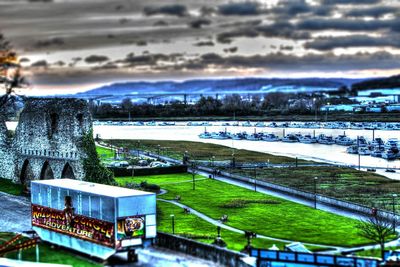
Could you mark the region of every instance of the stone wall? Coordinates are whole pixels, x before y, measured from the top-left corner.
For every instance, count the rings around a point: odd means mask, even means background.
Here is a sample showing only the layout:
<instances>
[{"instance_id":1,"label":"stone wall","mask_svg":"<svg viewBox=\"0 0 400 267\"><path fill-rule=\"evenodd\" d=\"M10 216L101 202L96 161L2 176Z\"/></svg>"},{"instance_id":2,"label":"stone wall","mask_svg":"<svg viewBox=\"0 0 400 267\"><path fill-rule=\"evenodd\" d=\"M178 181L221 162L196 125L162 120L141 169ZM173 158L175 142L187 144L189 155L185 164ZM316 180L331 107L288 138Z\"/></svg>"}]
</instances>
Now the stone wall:
<instances>
[{"instance_id":1,"label":"stone wall","mask_svg":"<svg viewBox=\"0 0 400 267\"><path fill-rule=\"evenodd\" d=\"M72 178L82 180L85 174L82 165L82 160L85 156L85 152L82 149L82 137L89 132L92 126L91 117L86 102L82 100L72 99L31 99L26 101L25 106L20 116L14 139L4 143L4 122L0 124L0 177L11 179L16 182L29 184L28 182L33 179L47 179ZM5 165L13 166L6 169Z\"/></svg>"},{"instance_id":2,"label":"stone wall","mask_svg":"<svg viewBox=\"0 0 400 267\"><path fill-rule=\"evenodd\" d=\"M11 179L13 176L15 171L14 158L15 160L14 154L11 148L11 141L8 137L6 125L4 121L0 119L0 177L7 178Z\"/></svg>"},{"instance_id":3,"label":"stone wall","mask_svg":"<svg viewBox=\"0 0 400 267\"><path fill-rule=\"evenodd\" d=\"M252 266L248 264L242 259L248 257L248 255L240 253L213 245L203 243L199 242L189 239L161 232L157 232L156 243L157 246L173 250L197 257L212 261L217 264L222 266L233 267L249 267Z\"/></svg>"}]
</instances>

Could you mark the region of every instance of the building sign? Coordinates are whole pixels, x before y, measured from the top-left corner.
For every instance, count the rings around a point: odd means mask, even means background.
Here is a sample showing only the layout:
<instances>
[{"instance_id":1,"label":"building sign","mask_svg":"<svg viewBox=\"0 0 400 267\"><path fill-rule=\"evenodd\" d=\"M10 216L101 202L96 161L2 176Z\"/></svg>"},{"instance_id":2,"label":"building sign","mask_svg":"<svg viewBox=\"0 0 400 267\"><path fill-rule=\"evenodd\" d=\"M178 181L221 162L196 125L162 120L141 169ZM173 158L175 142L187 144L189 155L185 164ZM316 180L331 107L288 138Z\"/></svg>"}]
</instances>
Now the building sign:
<instances>
[{"instance_id":1,"label":"building sign","mask_svg":"<svg viewBox=\"0 0 400 267\"><path fill-rule=\"evenodd\" d=\"M118 218L117 225L118 229L117 230L117 238L118 240L127 239L133 238L144 237L145 233L145 217L143 216L133 216L129 217L123 218Z\"/></svg>"},{"instance_id":2,"label":"building sign","mask_svg":"<svg viewBox=\"0 0 400 267\"><path fill-rule=\"evenodd\" d=\"M63 211L38 205L32 204L32 225L78 238L91 242L110 247L115 247L114 230L114 223L100 220L80 215L75 215L73 212L74 208L66 206L66 207Z\"/></svg>"}]
</instances>

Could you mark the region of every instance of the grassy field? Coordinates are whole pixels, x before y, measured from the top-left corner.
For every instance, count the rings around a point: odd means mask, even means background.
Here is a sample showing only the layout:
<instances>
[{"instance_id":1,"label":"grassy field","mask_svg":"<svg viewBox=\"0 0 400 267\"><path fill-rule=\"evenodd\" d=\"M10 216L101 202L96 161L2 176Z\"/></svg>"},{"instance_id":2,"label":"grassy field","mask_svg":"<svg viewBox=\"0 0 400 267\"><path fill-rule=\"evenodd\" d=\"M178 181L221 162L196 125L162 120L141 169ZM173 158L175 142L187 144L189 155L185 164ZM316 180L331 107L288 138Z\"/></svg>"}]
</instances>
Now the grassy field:
<instances>
[{"instance_id":1,"label":"grassy field","mask_svg":"<svg viewBox=\"0 0 400 267\"><path fill-rule=\"evenodd\" d=\"M281 163L288 163L295 164L295 159L288 157L280 156L240 149L234 149L219 145L198 142L182 141L151 140L139 140L139 144L137 140L113 140L113 144L119 146L131 149L139 149L158 153L158 145L160 145L160 154L178 159L182 159L185 151L188 151L191 157L197 160L206 160L211 161L213 156L215 161L230 161L232 158L232 153L234 153L236 162L266 162L269 160L270 164ZM311 161L302 160L298 160L298 163L311 163Z\"/></svg>"},{"instance_id":2,"label":"grassy field","mask_svg":"<svg viewBox=\"0 0 400 267\"><path fill-rule=\"evenodd\" d=\"M88 260L82 257L76 255L62 248L58 247L53 247L45 243L39 245L40 258L40 262L45 263L63 264L70 265L77 267L83 266L88 267L94 267L101 266L103 265ZM31 248L22 251L22 260L27 261L31 261L36 262L36 257L35 248ZM0 232L0 245L7 240L11 239L14 235L13 233L4 233ZM17 252L13 252L5 255L6 258L17 259Z\"/></svg>"},{"instance_id":3,"label":"grassy field","mask_svg":"<svg viewBox=\"0 0 400 267\"><path fill-rule=\"evenodd\" d=\"M392 193L400 194L400 181L390 179L374 173L360 171L350 168L341 168L330 166L325 167L321 166L319 167L309 167L287 168L278 169L276 168L269 168L257 170L257 178L263 180L307 191L313 192L314 188L314 177L318 177L317 184L317 190L319 194L330 196L340 199L359 203L373 207L378 207L392 210ZM254 176L254 170L235 170L235 173L243 175Z\"/></svg>"},{"instance_id":4,"label":"grassy field","mask_svg":"<svg viewBox=\"0 0 400 267\"><path fill-rule=\"evenodd\" d=\"M217 220L224 214L229 215L228 225L244 230L252 231L263 235L304 242L329 245L346 246L351 246L369 243L366 239L359 237L356 228L356 221L329 213L277 198L210 179L196 181L196 190L192 190L192 183L175 183L176 177L187 177L186 180L190 180L190 174L180 174L178 175L169 175L129 178L116 178L117 182L123 185L128 182L136 182L145 180L149 183L162 184L162 188L167 189L168 193L159 197L166 199L174 199L176 195L181 195L181 202Z\"/></svg>"},{"instance_id":5,"label":"grassy field","mask_svg":"<svg viewBox=\"0 0 400 267\"><path fill-rule=\"evenodd\" d=\"M114 161L115 161L114 156L115 155L114 151L110 149L97 146L96 145L96 150L102 162L107 163Z\"/></svg>"},{"instance_id":6,"label":"grassy field","mask_svg":"<svg viewBox=\"0 0 400 267\"><path fill-rule=\"evenodd\" d=\"M22 185L13 183L11 180L7 179L0 178L0 191L8 193L14 195L21 195L23 190Z\"/></svg>"},{"instance_id":7,"label":"grassy field","mask_svg":"<svg viewBox=\"0 0 400 267\"><path fill-rule=\"evenodd\" d=\"M175 225L175 234L206 243L212 243L215 239L217 235L217 227L191 214L185 214L182 209L172 204L158 201L156 206L158 207L157 218L158 231L167 232L172 233L171 213L174 215ZM247 240L244 235L227 230L221 228L221 237L227 244L227 248L238 251L242 250L247 243ZM258 238L252 239L252 246L269 248L274 244L282 250L284 247L285 243Z\"/></svg>"},{"instance_id":8,"label":"grassy field","mask_svg":"<svg viewBox=\"0 0 400 267\"><path fill-rule=\"evenodd\" d=\"M318 177L318 193L344 200L381 208L390 208L392 200L391 196L393 193L400 194L400 181L392 180L377 174L358 170L350 168L341 168L327 165L329 166L277 168L266 168L254 170L238 169L227 168L226 171L251 177L271 182L307 191L313 192L314 181L314 177ZM232 149L224 146L197 142L181 141L140 140L140 149L152 151L156 153L160 144L161 154L179 159L181 160L185 151L190 151L195 158L201 160L205 160L207 164L211 162L210 159L214 156L216 161L229 161L232 157ZM234 149L235 157L237 162L267 162L269 159L270 164L281 163L295 164L295 160L292 158L277 156L245 150L240 150ZM138 143L134 140L120 140L112 142L118 145L135 149ZM299 160L299 164L311 162Z\"/></svg>"}]
</instances>

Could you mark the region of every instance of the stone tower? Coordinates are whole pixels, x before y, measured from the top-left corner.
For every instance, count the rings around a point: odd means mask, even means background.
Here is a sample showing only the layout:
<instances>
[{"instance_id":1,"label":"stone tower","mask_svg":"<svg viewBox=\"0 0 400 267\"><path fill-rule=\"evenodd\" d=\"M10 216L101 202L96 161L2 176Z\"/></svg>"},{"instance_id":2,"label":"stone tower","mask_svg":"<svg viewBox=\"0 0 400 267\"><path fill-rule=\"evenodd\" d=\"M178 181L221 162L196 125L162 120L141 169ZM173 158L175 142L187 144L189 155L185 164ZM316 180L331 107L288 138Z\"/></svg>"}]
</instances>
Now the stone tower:
<instances>
[{"instance_id":1,"label":"stone tower","mask_svg":"<svg viewBox=\"0 0 400 267\"><path fill-rule=\"evenodd\" d=\"M12 179L16 182L28 185L30 180L39 179L49 179L70 178L82 180L85 175L82 164L82 160L86 155L82 148L82 137L90 132L92 125L90 113L86 102L82 100L72 99L44 99L39 98L27 100L20 116L19 122L15 132L15 136L9 148L10 153L15 171L9 173L5 173L0 170L0 177ZM2 129L0 123L0 147L1 145Z\"/></svg>"}]
</instances>

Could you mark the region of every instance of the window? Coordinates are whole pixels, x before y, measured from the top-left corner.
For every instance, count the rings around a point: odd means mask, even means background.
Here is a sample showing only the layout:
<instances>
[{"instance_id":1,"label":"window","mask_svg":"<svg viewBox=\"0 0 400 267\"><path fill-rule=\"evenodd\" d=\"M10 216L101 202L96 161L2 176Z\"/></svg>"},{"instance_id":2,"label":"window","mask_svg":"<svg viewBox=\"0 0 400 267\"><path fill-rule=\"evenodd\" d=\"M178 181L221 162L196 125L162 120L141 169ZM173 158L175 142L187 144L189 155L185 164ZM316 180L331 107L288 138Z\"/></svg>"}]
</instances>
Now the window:
<instances>
[{"instance_id":1,"label":"window","mask_svg":"<svg viewBox=\"0 0 400 267\"><path fill-rule=\"evenodd\" d=\"M57 130L58 126L58 115L55 113L51 113L50 116L50 139Z\"/></svg>"}]
</instances>

